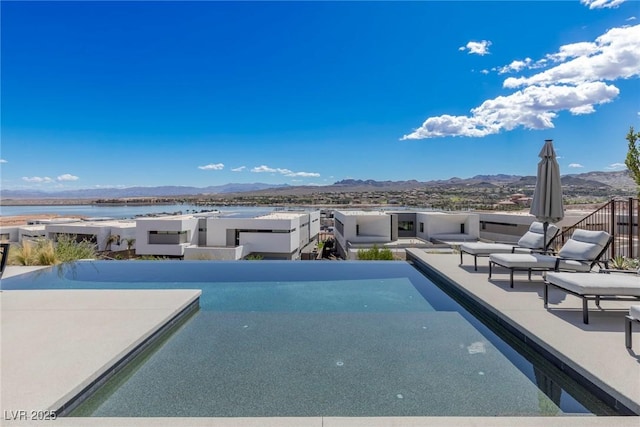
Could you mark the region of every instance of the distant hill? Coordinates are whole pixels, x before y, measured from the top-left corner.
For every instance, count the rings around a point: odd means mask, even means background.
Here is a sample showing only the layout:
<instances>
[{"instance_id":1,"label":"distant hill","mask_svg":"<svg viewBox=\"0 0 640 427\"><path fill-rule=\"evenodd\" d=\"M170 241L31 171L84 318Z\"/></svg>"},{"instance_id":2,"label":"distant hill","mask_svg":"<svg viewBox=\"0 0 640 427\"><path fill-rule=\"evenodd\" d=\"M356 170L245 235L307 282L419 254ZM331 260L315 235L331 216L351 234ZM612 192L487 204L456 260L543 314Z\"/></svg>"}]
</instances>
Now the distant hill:
<instances>
[{"instance_id":1,"label":"distant hill","mask_svg":"<svg viewBox=\"0 0 640 427\"><path fill-rule=\"evenodd\" d=\"M185 186L132 187L122 188L83 189L75 190L53 191L50 192L30 190L0 190L0 197L3 199L55 199L59 198L70 199L107 199L116 198L180 196L233 193L257 191L272 188L288 187L287 184L276 185L260 183L232 183L218 186L210 186L201 188Z\"/></svg>"},{"instance_id":2,"label":"distant hill","mask_svg":"<svg viewBox=\"0 0 640 427\"><path fill-rule=\"evenodd\" d=\"M437 188L450 189L458 187L473 188L490 188L503 187L530 188L536 185L536 176L526 176L498 174L495 175L479 175L469 178L454 177L444 180L436 180L421 182L416 180L396 181L386 181L351 179L342 180L326 186L306 186L274 185L261 183L241 184L228 184L217 186L200 187L177 186L140 187L71 190L50 192L27 190L0 190L0 198L5 200L16 199L116 199L140 197L172 197L223 194L251 194L300 195L316 193L337 192L405 191L414 189ZM593 172L562 175L562 185L570 187L588 189L621 190L627 192L635 192L637 187L627 170L607 172Z\"/></svg>"},{"instance_id":3,"label":"distant hill","mask_svg":"<svg viewBox=\"0 0 640 427\"><path fill-rule=\"evenodd\" d=\"M635 191L637 188L635 181L633 179L629 170L625 170L623 171L597 172L591 172L567 175L565 176L579 178L585 180L600 182L614 188L618 189Z\"/></svg>"}]
</instances>

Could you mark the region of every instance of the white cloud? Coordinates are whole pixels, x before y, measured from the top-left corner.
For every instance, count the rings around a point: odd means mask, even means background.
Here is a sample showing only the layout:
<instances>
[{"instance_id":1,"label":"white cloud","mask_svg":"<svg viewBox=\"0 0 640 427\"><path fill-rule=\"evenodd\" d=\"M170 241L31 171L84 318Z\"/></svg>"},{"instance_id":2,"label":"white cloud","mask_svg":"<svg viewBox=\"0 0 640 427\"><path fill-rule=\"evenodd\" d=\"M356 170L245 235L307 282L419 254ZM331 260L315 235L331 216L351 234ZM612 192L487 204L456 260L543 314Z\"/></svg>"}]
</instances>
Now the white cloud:
<instances>
[{"instance_id":1,"label":"white cloud","mask_svg":"<svg viewBox=\"0 0 640 427\"><path fill-rule=\"evenodd\" d=\"M570 168L583 168L584 166L580 164L576 163L572 163L567 166Z\"/></svg>"},{"instance_id":2,"label":"white cloud","mask_svg":"<svg viewBox=\"0 0 640 427\"><path fill-rule=\"evenodd\" d=\"M507 78L502 85L506 88L513 88L532 85L578 84L584 82L624 79L640 76L640 25L629 27L613 28L603 35L597 38L595 44L583 43L570 44L568 49L561 48L559 53L547 56L556 60L563 60L582 51L582 54L570 60L531 77ZM592 44L592 49L586 46Z\"/></svg>"},{"instance_id":3,"label":"white cloud","mask_svg":"<svg viewBox=\"0 0 640 427\"><path fill-rule=\"evenodd\" d=\"M246 166L242 166L235 168L231 169L232 172L240 172L246 169Z\"/></svg>"},{"instance_id":4,"label":"white cloud","mask_svg":"<svg viewBox=\"0 0 640 427\"><path fill-rule=\"evenodd\" d=\"M627 0L579 0L582 4L587 6L591 9L610 8L614 8L625 2Z\"/></svg>"},{"instance_id":5,"label":"white cloud","mask_svg":"<svg viewBox=\"0 0 640 427\"><path fill-rule=\"evenodd\" d=\"M79 177L69 174L64 174L57 177L57 181L75 181L79 179Z\"/></svg>"},{"instance_id":6,"label":"white cloud","mask_svg":"<svg viewBox=\"0 0 640 427\"><path fill-rule=\"evenodd\" d=\"M273 173L281 171L278 169L271 168L265 165L260 165L262 166L255 167L251 169L251 172L258 173L271 172Z\"/></svg>"},{"instance_id":7,"label":"white cloud","mask_svg":"<svg viewBox=\"0 0 640 427\"><path fill-rule=\"evenodd\" d=\"M632 21L638 19L634 16L632 16L628 18L627 17L626 21Z\"/></svg>"},{"instance_id":8,"label":"white cloud","mask_svg":"<svg viewBox=\"0 0 640 427\"><path fill-rule=\"evenodd\" d=\"M319 173L311 172L292 172L288 174L286 174L286 176L295 177L320 177L320 175Z\"/></svg>"},{"instance_id":9,"label":"white cloud","mask_svg":"<svg viewBox=\"0 0 640 427\"><path fill-rule=\"evenodd\" d=\"M260 165L262 166L255 167L251 169L251 172L258 173L266 173L264 172L273 173L278 173L290 177L319 177L320 175L319 173L311 172L294 172L288 169L282 168L272 168L265 165Z\"/></svg>"},{"instance_id":10,"label":"white cloud","mask_svg":"<svg viewBox=\"0 0 640 427\"><path fill-rule=\"evenodd\" d=\"M0 164L8 163L8 161L4 159L0 159Z\"/></svg>"},{"instance_id":11,"label":"white cloud","mask_svg":"<svg viewBox=\"0 0 640 427\"><path fill-rule=\"evenodd\" d=\"M498 68L498 74L504 74L510 72L518 72L526 68L530 68L532 63L533 62L531 58L526 58L523 60L516 60L504 67Z\"/></svg>"},{"instance_id":12,"label":"white cloud","mask_svg":"<svg viewBox=\"0 0 640 427\"><path fill-rule=\"evenodd\" d=\"M216 164L210 164L202 166L198 166L199 169L204 170L221 170L224 168L224 164L223 163L220 163Z\"/></svg>"},{"instance_id":13,"label":"white cloud","mask_svg":"<svg viewBox=\"0 0 640 427\"><path fill-rule=\"evenodd\" d=\"M470 110L470 116L458 116L444 115L427 118L419 128L401 138L403 140L453 136L482 137L521 126L528 129L545 129L554 127L553 121L559 111L568 111L574 115L589 114L595 112L595 106L613 101L621 93L617 87L604 81L640 77L640 25L632 27L613 28L597 38L595 43L575 43L561 47L558 53L550 55L538 64L571 59L530 77L506 78L502 87L509 89L523 88L513 93L485 101L480 106ZM513 62L508 66L498 70L500 72L526 67L529 61Z\"/></svg>"},{"instance_id":14,"label":"white cloud","mask_svg":"<svg viewBox=\"0 0 640 427\"><path fill-rule=\"evenodd\" d=\"M626 165L623 163L614 163L604 168L607 170L617 170L626 169Z\"/></svg>"},{"instance_id":15,"label":"white cloud","mask_svg":"<svg viewBox=\"0 0 640 427\"><path fill-rule=\"evenodd\" d=\"M471 110L471 116L454 116L446 115L428 118L421 126L410 134L403 136L402 140L454 136L481 137L498 133L503 130L511 130L519 126L529 129L539 129L554 128L553 121L557 116L557 111L568 110L575 114L584 114L594 107L591 105L609 102L618 95L619 91L616 87L599 82L585 83L575 87L569 86L552 86L546 87L532 86L508 96L502 96L485 102L480 106Z\"/></svg>"},{"instance_id":16,"label":"white cloud","mask_svg":"<svg viewBox=\"0 0 640 427\"><path fill-rule=\"evenodd\" d=\"M489 53L489 47L492 43L486 40L483 40L478 42L474 41L469 42L464 46L459 48L460 51L468 50L468 54L475 54L483 56Z\"/></svg>"},{"instance_id":17,"label":"white cloud","mask_svg":"<svg viewBox=\"0 0 640 427\"><path fill-rule=\"evenodd\" d=\"M35 176L33 177L22 177L22 180L31 183L50 183L55 181L49 177L39 177Z\"/></svg>"}]
</instances>

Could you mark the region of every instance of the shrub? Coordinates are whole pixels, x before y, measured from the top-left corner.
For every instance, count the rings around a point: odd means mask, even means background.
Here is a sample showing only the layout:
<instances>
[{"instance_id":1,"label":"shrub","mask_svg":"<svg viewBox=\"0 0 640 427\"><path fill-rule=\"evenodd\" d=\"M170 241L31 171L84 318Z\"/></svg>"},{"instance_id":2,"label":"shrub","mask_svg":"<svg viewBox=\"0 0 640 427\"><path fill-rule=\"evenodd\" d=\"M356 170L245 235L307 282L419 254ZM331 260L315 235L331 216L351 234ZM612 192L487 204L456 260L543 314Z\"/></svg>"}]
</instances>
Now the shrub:
<instances>
[{"instance_id":1,"label":"shrub","mask_svg":"<svg viewBox=\"0 0 640 427\"><path fill-rule=\"evenodd\" d=\"M386 248L381 250L374 244L373 248L367 249L362 249L358 250L357 255L357 260L393 260L394 258L393 254L390 249Z\"/></svg>"},{"instance_id":2,"label":"shrub","mask_svg":"<svg viewBox=\"0 0 640 427\"><path fill-rule=\"evenodd\" d=\"M55 246L55 252L59 262L67 262L82 259L96 259L96 248L94 243L85 240L78 242L72 236L64 235L60 235Z\"/></svg>"},{"instance_id":3,"label":"shrub","mask_svg":"<svg viewBox=\"0 0 640 427\"><path fill-rule=\"evenodd\" d=\"M32 265L36 265L35 251L34 250L35 243L27 241L25 241L21 244L16 246L10 246L9 260L9 264L16 265L28 266Z\"/></svg>"},{"instance_id":4,"label":"shrub","mask_svg":"<svg viewBox=\"0 0 640 427\"><path fill-rule=\"evenodd\" d=\"M83 259L96 259L96 249L94 244L88 241L77 242L72 236L61 235L55 245L50 239L41 238L35 241L24 241L23 244L12 247L9 256L9 263L13 265L21 265L25 266L38 265L51 265Z\"/></svg>"}]
</instances>

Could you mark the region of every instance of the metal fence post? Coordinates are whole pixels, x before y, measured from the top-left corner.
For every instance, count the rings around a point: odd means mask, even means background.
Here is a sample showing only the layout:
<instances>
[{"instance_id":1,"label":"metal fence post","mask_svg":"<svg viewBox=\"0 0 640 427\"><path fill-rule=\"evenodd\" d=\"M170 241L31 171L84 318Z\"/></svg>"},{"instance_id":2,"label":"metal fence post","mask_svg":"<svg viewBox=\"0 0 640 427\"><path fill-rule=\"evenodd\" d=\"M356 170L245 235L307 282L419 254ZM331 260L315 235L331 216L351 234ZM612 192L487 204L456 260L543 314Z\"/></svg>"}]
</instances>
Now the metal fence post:
<instances>
[{"instance_id":1,"label":"metal fence post","mask_svg":"<svg viewBox=\"0 0 640 427\"><path fill-rule=\"evenodd\" d=\"M611 235L613 236L613 240L611 246L610 245L611 251L611 259L615 258L616 254L616 226L615 228L616 222L616 201L612 199L611 208L610 221L610 225Z\"/></svg>"},{"instance_id":2,"label":"metal fence post","mask_svg":"<svg viewBox=\"0 0 640 427\"><path fill-rule=\"evenodd\" d=\"M633 230L634 226L633 219L633 199L630 197L628 200L628 220L627 218L628 224L628 258L634 258L633 254L634 250L633 245L634 244L633 237Z\"/></svg>"}]
</instances>

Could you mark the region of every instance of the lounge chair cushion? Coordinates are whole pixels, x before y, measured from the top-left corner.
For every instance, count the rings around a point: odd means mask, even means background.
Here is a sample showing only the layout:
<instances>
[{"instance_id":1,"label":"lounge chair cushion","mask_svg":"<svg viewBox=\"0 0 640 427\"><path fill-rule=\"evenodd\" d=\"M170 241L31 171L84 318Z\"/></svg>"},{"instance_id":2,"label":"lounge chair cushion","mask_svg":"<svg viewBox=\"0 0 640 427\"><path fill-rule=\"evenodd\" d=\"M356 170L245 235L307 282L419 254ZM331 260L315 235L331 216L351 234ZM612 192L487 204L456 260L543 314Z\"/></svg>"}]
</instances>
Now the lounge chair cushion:
<instances>
[{"instance_id":1,"label":"lounge chair cushion","mask_svg":"<svg viewBox=\"0 0 640 427\"><path fill-rule=\"evenodd\" d=\"M489 260L506 268L527 269L531 268L534 269L554 269L556 264L556 257L548 255L538 254L491 254Z\"/></svg>"},{"instance_id":2,"label":"lounge chair cushion","mask_svg":"<svg viewBox=\"0 0 640 427\"><path fill-rule=\"evenodd\" d=\"M507 268L524 270L531 269L552 270L556 268L557 257L549 255L537 254L513 254L490 254L490 261ZM558 270L564 270L581 271L588 272L591 268L590 264L577 260L570 260L560 259L558 263Z\"/></svg>"},{"instance_id":3,"label":"lounge chair cushion","mask_svg":"<svg viewBox=\"0 0 640 427\"><path fill-rule=\"evenodd\" d=\"M594 260L602 251L606 245L609 239L609 234L603 231L595 231L576 229L571 238L563 246L558 254L558 256L565 259L582 260Z\"/></svg>"},{"instance_id":4,"label":"lounge chair cushion","mask_svg":"<svg viewBox=\"0 0 640 427\"><path fill-rule=\"evenodd\" d=\"M511 253L514 246L509 244L492 243L482 242L471 242L460 245L460 249L464 252L474 255L488 255L492 253Z\"/></svg>"},{"instance_id":5,"label":"lounge chair cushion","mask_svg":"<svg viewBox=\"0 0 640 427\"><path fill-rule=\"evenodd\" d=\"M530 227L528 231L520 238L518 242L518 246L526 248L535 249L544 249L546 245L543 243L544 239L544 227L543 223L539 222L533 222ZM558 229L555 225L549 223L547 230L547 243L557 233Z\"/></svg>"},{"instance_id":6,"label":"lounge chair cushion","mask_svg":"<svg viewBox=\"0 0 640 427\"><path fill-rule=\"evenodd\" d=\"M616 295L629 296L640 296L640 276L635 274L619 274L613 273L609 274L595 273L577 273L555 272L548 272L545 279L552 284L580 295L589 295L612 296Z\"/></svg>"},{"instance_id":7,"label":"lounge chair cushion","mask_svg":"<svg viewBox=\"0 0 640 427\"><path fill-rule=\"evenodd\" d=\"M631 317L637 320L640 320L640 305L634 305L630 307L629 314Z\"/></svg>"}]
</instances>

